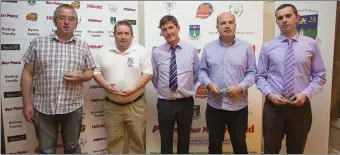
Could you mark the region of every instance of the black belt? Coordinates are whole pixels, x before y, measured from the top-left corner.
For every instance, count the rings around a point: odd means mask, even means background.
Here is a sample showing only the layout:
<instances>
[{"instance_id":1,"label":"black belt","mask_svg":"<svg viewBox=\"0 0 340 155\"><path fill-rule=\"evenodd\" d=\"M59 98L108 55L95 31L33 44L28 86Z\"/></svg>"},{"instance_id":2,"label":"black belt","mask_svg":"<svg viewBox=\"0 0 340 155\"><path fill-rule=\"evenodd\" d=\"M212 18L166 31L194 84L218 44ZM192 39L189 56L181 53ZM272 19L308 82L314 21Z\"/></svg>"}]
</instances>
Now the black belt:
<instances>
[{"instance_id":1,"label":"black belt","mask_svg":"<svg viewBox=\"0 0 340 155\"><path fill-rule=\"evenodd\" d=\"M113 101L106 96L105 99L107 101L111 103L115 104L119 106L125 106L133 103L139 100L143 97L143 94L141 94L141 95L137 97L137 98L132 101L128 102L117 102Z\"/></svg>"}]
</instances>

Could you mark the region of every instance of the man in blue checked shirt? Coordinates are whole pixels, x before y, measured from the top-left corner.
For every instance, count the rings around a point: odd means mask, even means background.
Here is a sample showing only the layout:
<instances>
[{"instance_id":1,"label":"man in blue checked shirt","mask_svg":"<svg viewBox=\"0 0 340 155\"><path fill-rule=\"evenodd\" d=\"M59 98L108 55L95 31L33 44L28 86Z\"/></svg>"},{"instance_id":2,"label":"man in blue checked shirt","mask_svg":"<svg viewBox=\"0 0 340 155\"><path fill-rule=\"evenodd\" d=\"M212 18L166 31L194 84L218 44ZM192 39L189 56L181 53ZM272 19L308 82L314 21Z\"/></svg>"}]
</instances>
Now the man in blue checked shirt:
<instances>
[{"instance_id":1,"label":"man in blue checked shirt","mask_svg":"<svg viewBox=\"0 0 340 155\"><path fill-rule=\"evenodd\" d=\"M256 65L256 60L253 49L251 44L235 37L236 24L236 20L234 15L228 12L223 12L217 18L217 25L216 27L220 35L218 39L209 43L203 48L203 52L198 73L198 77L200 82L209 89L206 113L206 121L209 132L209 154L222 154L222 147L226 125L227 126L234 153L238 153L247 154L246 133L248 126L248 94L247 89L255 83Z\"/></svg>"}]
</instances>

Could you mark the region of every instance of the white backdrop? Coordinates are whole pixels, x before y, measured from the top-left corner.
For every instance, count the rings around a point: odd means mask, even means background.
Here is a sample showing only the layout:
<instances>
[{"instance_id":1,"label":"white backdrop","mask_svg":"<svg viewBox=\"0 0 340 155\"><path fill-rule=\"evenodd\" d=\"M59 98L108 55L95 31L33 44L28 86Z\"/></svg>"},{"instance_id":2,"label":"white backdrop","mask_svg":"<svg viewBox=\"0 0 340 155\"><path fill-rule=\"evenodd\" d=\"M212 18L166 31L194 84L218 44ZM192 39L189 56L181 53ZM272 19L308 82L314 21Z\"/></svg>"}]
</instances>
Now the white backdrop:
<instances>
[{"instance_id":1,"label":"white backdrop","mask_svg":"<svg viewBox=\"0 0 340 155\"><path fill-rule=\"evenodd\" d=\"M35 37L48 35L56 30L53 23L53 12L58 5L62 3L71 4L75 7L79 17L80 22L75 32L76 36L88 42L90 48L94 58L98 52L108 49L113 41L113 25L112 21L126 19L134 21L137 25L133 25L134 35L134 41L138 42L139 35L138 28L138 2L130 1L83 1L79 2L67 1L16 1L12 2L1 2L1 89L3 117L4 125L6 153L34 153L37 146L37 142L33 125L25 121L22 112L23 108L19 83L22 69L24 64L20 60L26 51L30 43ZM107 134L103 124L102 104L104 100L104 90L93 80L84 84L84 98L83 127L81 134L80 142L83 153L95 154L100 153L107 153ZM57 153L63 153L62 143L59 139Z\"/></svg>"},{"instance_id":2,"label":"white backdrop","mask_svg":"<svg viewBox=\"0 0 340 155\"><path fill-rule=\"evenodd\" d=\"M304 153L309 154L328 154L329 130L330 115L331 97L332 80L333 64L334 47L336 8L336 1L316 2L318 1L303 1L299 2L295 1L276 1L275 4L275 9L282 4L289 3L295 5L297 9L301 19L305 17L308 28L314 28L312 22L316 22L317 35L309 35L317 41L321 50L321 54L326 68L326 75L327 83L325 84L322 92L314 96L311 100L313 119L311 130L309 135ZM280 34L279 28L277 26L275 27L276 35ZM285 143L283 143L282 152L286 152ZM306 35L306 30L304 34Z\"/></svg>"},{"instance_id":3,"label":"white backdrop","mask_svg":"<svg viewBox=\"0 0 340 155\"><path fill-rule=\"evenodd\" d=\"M196 49L201 49L208 43L218 38L218 34L216 28L216 19L219 14L226 11L236 11L237 37L245 40L254 45L257 59L258 58L260 46L262 45L263 35L263 2L209 1L209 3L203 4L205 2L195 1L186 2L184 1L172 1L158 2L144 2L145 18L145 47L151 51L153 47L161 45L165 42L164 38L160 35L160 29L158 28L159 20L165 15L170 14L175 16L178 20L180 27L180 39L195 45ZM247 136L248 151L254 153L261 153L262 115L262 97L260 92L254 86L249 89L249 128ZM195 97L195 114L192 127L190 147L190 153L208 153L208 135L205 120L206 99L202 99ZM147 153L160 153L160 140L157 116L155 89L150 82L146 87L147 93L148 110L147 121ZM200 25L200 30L199 37L192 40L189 31L189 25ZM232 152L230 141L227 132L223 147L223 152L228 153ZM205 96L204 90L200 89L196 95ZM177 138L176 132L174 135L174 148L176 148Z\"/></svg>"}]
</instances>

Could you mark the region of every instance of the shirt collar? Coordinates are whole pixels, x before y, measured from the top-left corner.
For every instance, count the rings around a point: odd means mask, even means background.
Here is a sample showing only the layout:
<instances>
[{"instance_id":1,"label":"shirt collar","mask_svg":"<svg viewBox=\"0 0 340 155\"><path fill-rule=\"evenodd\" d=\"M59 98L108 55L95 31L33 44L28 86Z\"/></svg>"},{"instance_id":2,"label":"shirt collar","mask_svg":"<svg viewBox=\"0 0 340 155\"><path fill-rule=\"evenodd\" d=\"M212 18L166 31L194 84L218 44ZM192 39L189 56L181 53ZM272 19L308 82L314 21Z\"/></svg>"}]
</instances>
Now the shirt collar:
<instances>
[{"instance_id":1,"label":"shirt collar","mask_svg":"<svg viewBox=\"0 0 340 155\"><path fill-rule=\"evenodd\" d=\"M220 36L216 41L216 43L220 45L225 47L229 47L237 44L238 42L238 40L235 35L234 38L232 42L230 42L232 43L227 46L225 46L222 42Z\"/></svg>"},{"instance_id":2,"label":"shirt collar","mask_svg":"<svg viewBox=\"0 0 340 155\"><path fill-rule=\"evenodd\" d=\"M177 48L182 49L183 47L183 43L180 39L177 45ZM170 51L171 45L171 43L170 45L167 41L165 44L166 50Z\"/></svg>"},{"instance_id":3,"label":"shirt collar","mask_svg":"<svg viewBox=\"0 0 340 155\"><path fill-rule=\"evenodd\" d=\"M56 31L54 34L53 32L50 36L51 41L52 40L55 39L59 41L60 41L57 35L56 36ZM77 38L76 37L75 38L73 34L71 38L69 38L71 39L66 42L71 42L76 41Z\"/></svg>"},{"instance_id":4,"label":"shirt collar","mask_svg":"<svg viewBox=\"0 0 340 155\"><path fill-rule=\"evenodd\" d=\"M123 53L119 52L118 48L117 47L115 42L113 42L112 45L111 49L110 50L110 51L115 52L121 54L127 54L131 52L136 50L136 47L134 43L132 42L131 46Z\"/></svg>"},{"instance_id":5,"label":"shirt collar","mask_svg":"<svg viewBox=\"0 0 340 155\"><path fill-rule=\"evenodd\" d=\"M290 39L287 38L281 34L278 36L278 40L282 43L282 42L286 42ZM298 42L299 36L300 36L299 33L295 33L297 34L290 40L292 40L296 42Z\"/></svg>"}]
</instances>

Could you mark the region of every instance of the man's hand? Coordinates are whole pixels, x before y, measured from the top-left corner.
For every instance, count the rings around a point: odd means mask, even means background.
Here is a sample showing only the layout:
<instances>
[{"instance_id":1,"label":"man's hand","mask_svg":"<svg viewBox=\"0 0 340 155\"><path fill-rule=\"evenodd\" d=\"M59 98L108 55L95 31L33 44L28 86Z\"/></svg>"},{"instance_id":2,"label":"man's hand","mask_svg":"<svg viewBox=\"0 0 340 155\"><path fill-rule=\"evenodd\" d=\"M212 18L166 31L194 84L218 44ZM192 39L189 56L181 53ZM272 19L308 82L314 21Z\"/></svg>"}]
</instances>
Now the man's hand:
<instances>
[{"instance_id":1,"label":"man's hand","mask_svg":"<svg viewBox=\"0 0 340 155\"><path fill-rule=\"evenodd\" d=\"M208 85L208 89L213 92L214 92L216 96L219 96L220 94L221 93L219 88L217 84L213 83L209 83Z\"/></svg>"},{"instance_id":2,"label":"man's hand","mask_svg":"<svg viewBox=\"0 0 340 155\"><path fill-rule=\"evenodd\" d=\"M136 92L135 90L122 90L120 91L116 94L124 96L128 96Z\"/></svg>"},{"instance_id":3,"label":"man's hand","mask_svg":"<svg viewBox=\"0 0 340 155\"><path fill-rule=\"evenodd\" d=\"M227 92L228 96L233 97L241 95L241 94L243 91L241 87L242 86L236 85L234 85L230 87L227 89Z\"/></svg>"},{"instance_id":4,"label":"man's hand","mask_svg":"<svg viewBox=\"0 0 340 155\"><path fill-rule=\"evenodd\" d=\"M80 75L76 73L70 72L68 73L64 73L64 74L63 78L68 81L73 82L80 82Z\"/></svg>"},{"instance_id":5,"label":"man's hand","mask_svg":"<svg viewBox=\"0 0 340 155\"><path fill-rule=\"evenodd\" d=\"M105 90L110 93L113 94L117 95L118 91L116 90L114 86L116 85L114 84L106 84L104 87Z\"/></svg>"},{"instance_id":6,"label":"man's hand","mask_svg":"<svg viewBox=\"0 0 340 155\"><path fill-rule=\"evenodd\" d=\"M291 102L290 100L286 98L281 95L272 93L269 93L267 96L271 101L272 102L277 105L283 105Z\"/></svg>"},{"instance_id":7,"label":"man's hand","mask_svg":"<svg viewBox=\"0 0 340 155\"><path fill-rule=\"evenodd\" d=\"M291 104L293 105L300 106L304 105L307 99L307 96L305 94L299 93L297 94L294 95L294 96L290 98L292 100Z\"/></svg>"},{"instance_id":8,"label":"man's hand","mask_svg":"<svg viewBox=\"0 0 340 155\"><path fill-rule=\"evenodd\" d=\"M28 104L24 104L24 107L23 114L26 121L32 123L32 122L34 118L34 116L33 118L34 114L33 105L30 103L26 103Z\"/></svg>"}]
</instances>

